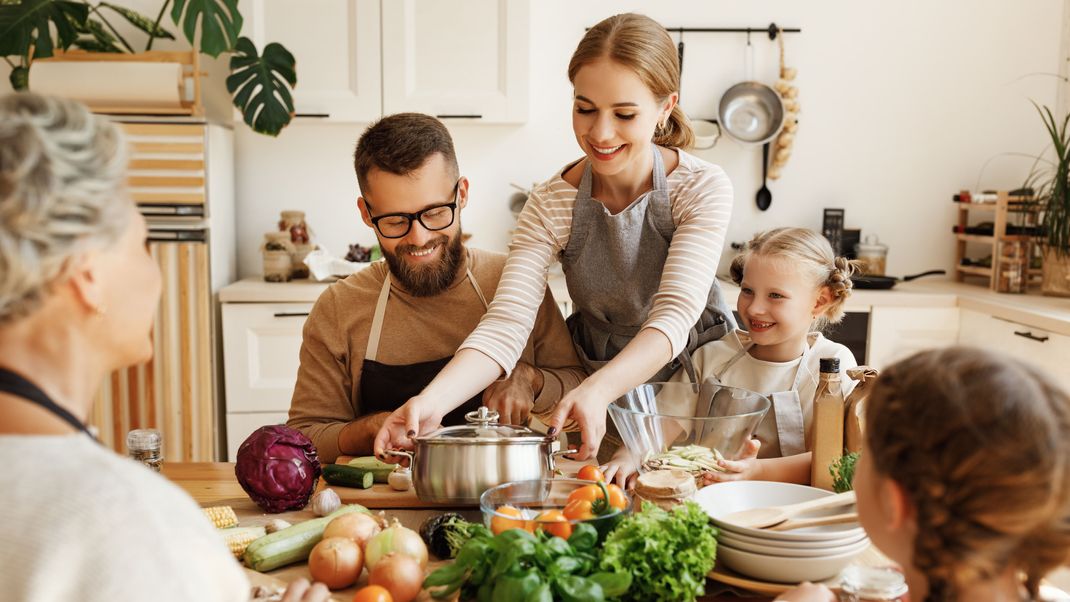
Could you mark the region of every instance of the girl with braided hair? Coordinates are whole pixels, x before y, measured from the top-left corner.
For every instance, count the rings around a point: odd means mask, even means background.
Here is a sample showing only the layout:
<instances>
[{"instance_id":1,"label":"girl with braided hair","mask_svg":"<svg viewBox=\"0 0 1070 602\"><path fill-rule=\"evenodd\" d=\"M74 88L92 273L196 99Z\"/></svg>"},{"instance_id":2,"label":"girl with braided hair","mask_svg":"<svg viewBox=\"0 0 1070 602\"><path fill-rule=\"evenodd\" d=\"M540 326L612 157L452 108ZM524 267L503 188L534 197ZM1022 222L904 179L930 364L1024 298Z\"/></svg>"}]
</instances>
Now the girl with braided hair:
<instances>
[{"instance_id":1,"label":"girl with braided hair","mask_svg":"<svg viewBox=\"0 0 1070 602\"><path fill-rule=\"evenodd\" d=\"M1067 599L1066 594L1039 585L1042 578L1070 558L1070 396L1032 368L1011 358L978 349L955 347L921 352L891 366L880 375L866 404L866 434L854 481L860 521L876 547L903 568L912 601L966 601ZM834 600L826 589L813 585L782 595L784 601Z\"/></svg>"},{"instance_id":2,"label":"girl with braided hair","mask_svg":"<svg viewBox=\"0 0 1070 602\"><path fill-rule=\"evenodd\" d=\"M746 479L809 483L812 439L812 401L817 388L820 358L839 358L841 371L858 365L849 349L824 337L820 331L827 325L842 320L843 306L851 291L855 262L836 256L824 236L805 228L779 228L757 234L731 264L732 279L741 287L736 309L746 330L736 330L723 338L701 346L691 355L695 370L701 380L715 380L723 384L759 392L772 397L773 404L741 459L720 462L725 472L707 474L707 482ZM636 473L636 462L626 450L619 451L603 469L606 476L623 484ZM842 378L844 396L853 388L854 380ZM684 374L678 371L671 380L686 383Z\"/></svg>"}]
</instances>

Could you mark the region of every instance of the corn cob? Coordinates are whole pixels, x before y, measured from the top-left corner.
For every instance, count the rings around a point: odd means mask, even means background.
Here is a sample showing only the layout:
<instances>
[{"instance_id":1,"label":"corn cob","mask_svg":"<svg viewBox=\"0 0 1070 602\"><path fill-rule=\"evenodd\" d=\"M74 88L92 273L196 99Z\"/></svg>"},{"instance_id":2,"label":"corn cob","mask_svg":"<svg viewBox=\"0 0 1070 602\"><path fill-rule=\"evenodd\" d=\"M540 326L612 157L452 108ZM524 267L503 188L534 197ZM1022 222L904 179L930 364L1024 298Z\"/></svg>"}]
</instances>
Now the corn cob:
<instances>
[{"instance_id":1,"label":"corn cob","mask_svg":"<svg viewBox=\"0 0 1070 602\"><path fill-rule=\"evenodd\" d=\"M249 544L267 534L263 526L256 527L234 527L218 531L223 535L224 541L232 553L237 558L241 558Z\"/></svg>"},{"instance_id":2,"label":"corn cob","mask_svg":"<svg viewBox=\"0 0 1070 602\"><path fill-rule=\"evenodd\" d=\"M216 528L223 529L236 526L238 523L238 519L233 509L229 506L215 506L202 509L204 513Z\"/></svg>"}]
</instances>

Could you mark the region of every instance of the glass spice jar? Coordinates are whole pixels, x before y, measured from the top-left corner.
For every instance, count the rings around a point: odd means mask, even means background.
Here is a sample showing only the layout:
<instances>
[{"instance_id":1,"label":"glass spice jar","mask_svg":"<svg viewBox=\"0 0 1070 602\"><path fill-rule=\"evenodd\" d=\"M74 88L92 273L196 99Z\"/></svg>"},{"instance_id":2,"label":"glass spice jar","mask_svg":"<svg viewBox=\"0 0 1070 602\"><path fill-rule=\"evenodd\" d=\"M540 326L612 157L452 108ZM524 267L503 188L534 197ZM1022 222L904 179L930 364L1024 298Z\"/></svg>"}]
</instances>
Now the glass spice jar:
<instances>
[{"instance_id":1,"label":"glass spice jar","mask_svg":"<svg viewBox=\"0 0 1070 602\"><path fill-rule=\"evenodd\" d=\"M265 234L265 240L262 250L263 260L264 280L270 282L285 282L290 280L292 276L292 259L295 249L288 232L270 232Z\"/></svg>"},{"instance_id":2,"label":"glass spice jar","mask_svg":"<svg viewBox=\"0 0 1070 602\"><path fill-rule=\"evenodd\" d=\"M153 429L136 429L130 431L126 438L126 442L129 456L145 465L156 472L160 472L163 460L162 447L162 439L160 431Z\"/></svg>"},{"instance_id":3,"label":"glass spice jar","mask_svg":"<svg viewBox=\"0 0 1070 602\"><path fill-rule=\"evenodd\" d=\"M903 574L894 568L888 567L876 567L853 565L843 570L840 576L841 584L840 602L904 602L907 598L908 588Z\"/></svg>"},{"instance_id":4,"label":"glass spice jar","mask_svg":"<svg viewBox=\"0 0 1070 602\"><path fill-rule=\"evenodd\" d=\"M279 227L280 231L288 232L294 245L299 245L308 244L310 241L307 225L305 221L305 212L301 211L290 210L288 211L282 211L280 215Z\"/></svg>"},{"instance_id":5,"label":"glass spice jar","mask_svg":"<svg viewBox=\"0 0 1070 602\"><path fill-rule=\"evenodd\" d=\"M873 235L867 235L862 242L858 243L855 248L857 260L862 263L862 274L866 276L884 276L886 271L886 262L888 250L888 246L880 242L877 236Z\"/></svg>"}]
</instances>

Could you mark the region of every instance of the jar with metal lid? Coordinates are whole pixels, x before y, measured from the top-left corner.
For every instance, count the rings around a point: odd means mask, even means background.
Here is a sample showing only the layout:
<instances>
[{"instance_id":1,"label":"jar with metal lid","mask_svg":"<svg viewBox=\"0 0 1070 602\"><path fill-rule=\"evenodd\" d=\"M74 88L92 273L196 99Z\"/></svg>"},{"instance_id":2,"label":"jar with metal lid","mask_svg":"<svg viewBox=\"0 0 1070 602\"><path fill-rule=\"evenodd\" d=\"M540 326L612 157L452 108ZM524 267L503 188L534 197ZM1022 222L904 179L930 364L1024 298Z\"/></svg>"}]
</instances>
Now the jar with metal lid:
<instances>
[{"instance_id":1,"label":"jar with metal lid","mask_svg":"<svg viewBox=\"0 0 1070 602\"><path fill-rule=\"evenodd\" d=\"M288 232L270 232L265 234L265 241L262 249L264 276L264 280L270 282L284 282L291 279L292 271L292 259L295 249Z\"/></svg>"},{"instance_id":2,"label":"jar with metal lid","mask_svg":"<svg viewBox=\"0 0 1070 602\"><path fill-rule=\"evenodd\" d=\"M282 211L280 215L279 227L280 231L287 232L290 236L292 242L296 245L309 244L310 238L307 225L305 221L305 211L287 210L289 211Z\"/></svg>"},{"instance_id":3,"label":"jar with metal lid","mask_svg":"<svg viewBox=\"0 0 1070 602\"><path fill-rule=\"evenodd\" d=\"M841 584L841 602L903 602L908 592L908 588L903 574L895 569L888 567L876 567L852 565L843 570L840 576Z\"/></svg>"},{"instance_id":4,"label":"jar with metal lid","mask_svg":"<svg viewBox=\"0 0 1070 602\"><path fill-rule=\"evenodd\" d=\"M862 241L855 246L857 260L862 263L863 275L870 276L884 276L886 272L886 262L888 250L888 246L880 242L876 235L867 235Z\"/></svg>"},{"instance_id":5,"label":"jar with metal lid","mask_svg":"<svg viewBox=\"0 0 1070 602\"><path fill-rule=\"evenodd\" d=\"M162 437L160 431L153 429L136 429L130 431L126 438L126 442L129 456L145 465L156 472L160 472L163 460L162 443Z\"/></svg>"},{"instance_id":6,"label":"jar with metal lid","mask_svg":"<svg viewBox=\"0 0 1070 602\"><path fill-rule=\"evenodd\" d=\"M387 454L408 457L411 463L413 484L418 498L424 501L472 504L478 502L482 493L488 489L506 482L553 478L555 457L575 452L569 451L551 451L555 440L526 427L497 424L499 413L484 407L464 415L469 424L442 428L427 435L413 437L413 451L399 450L388 450Z\"/></svg>"}]
</instances>

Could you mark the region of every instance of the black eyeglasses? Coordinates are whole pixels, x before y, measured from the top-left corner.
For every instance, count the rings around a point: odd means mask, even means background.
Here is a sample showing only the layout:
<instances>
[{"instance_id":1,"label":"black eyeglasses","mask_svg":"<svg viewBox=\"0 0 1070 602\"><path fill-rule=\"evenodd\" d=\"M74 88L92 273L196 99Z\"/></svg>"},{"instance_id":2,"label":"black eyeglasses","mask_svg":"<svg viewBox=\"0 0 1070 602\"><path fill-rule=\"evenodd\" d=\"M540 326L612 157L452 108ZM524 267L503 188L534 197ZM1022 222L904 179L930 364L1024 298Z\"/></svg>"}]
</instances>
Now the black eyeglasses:
<instances>
[{"instance_id":1,"label":"black eyeglasses","mask_svg":"<svg viewBox=\"0 0 1070 602\"><path fill-rule=\"evenodd\" d=\"M451 226L455 218L455 214L458 204L457 199L460 179L454 185L452 194L453 202L429 207L416 213L392 213L379 216L371 217L371 222L383 237L392 239L405 237L410 231L414 220L419 222L425 229L431 231L442 230ZM365 203L371 208L365 196Z\"/></svg>"}]
</instances>

